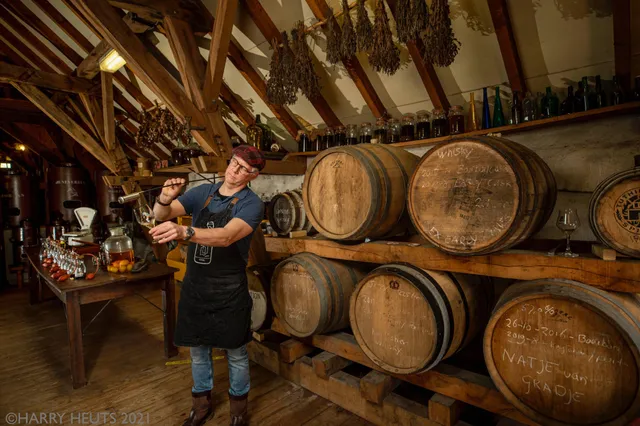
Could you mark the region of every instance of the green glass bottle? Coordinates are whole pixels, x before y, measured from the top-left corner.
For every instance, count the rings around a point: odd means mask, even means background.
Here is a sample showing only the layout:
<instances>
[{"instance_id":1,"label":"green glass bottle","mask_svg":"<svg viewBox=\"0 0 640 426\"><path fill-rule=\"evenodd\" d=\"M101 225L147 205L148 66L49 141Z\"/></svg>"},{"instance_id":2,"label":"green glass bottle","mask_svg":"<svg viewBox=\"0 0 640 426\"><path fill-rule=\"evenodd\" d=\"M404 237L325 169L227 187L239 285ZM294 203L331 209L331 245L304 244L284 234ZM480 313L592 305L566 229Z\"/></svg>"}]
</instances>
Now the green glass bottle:
<instances>
[{"instance_id":1,"label":"green glass bottle","mask_svg":"<svg viewBox=\"0 0 640 426\"><path fill-rule=\"evenodd\" d=\"M546 94L544 100L544 114L545 118L553 117L558 116L559 112L559 99L556 94L551 92L551 87L546 87Z\"/></svg>"},{"instance_id":2,"label":"green glass bottle","mask_svg":"<svg viewBox=\"0 0 640 426\"><path fill-rule=\"evenodd\" d=\"M506 125L506 121L504 115L501 102L500 94L500 90L499 86L495 88L495 98L494 107L493 120L492 127L498 127Z\"/></svg>"}]
</instances>

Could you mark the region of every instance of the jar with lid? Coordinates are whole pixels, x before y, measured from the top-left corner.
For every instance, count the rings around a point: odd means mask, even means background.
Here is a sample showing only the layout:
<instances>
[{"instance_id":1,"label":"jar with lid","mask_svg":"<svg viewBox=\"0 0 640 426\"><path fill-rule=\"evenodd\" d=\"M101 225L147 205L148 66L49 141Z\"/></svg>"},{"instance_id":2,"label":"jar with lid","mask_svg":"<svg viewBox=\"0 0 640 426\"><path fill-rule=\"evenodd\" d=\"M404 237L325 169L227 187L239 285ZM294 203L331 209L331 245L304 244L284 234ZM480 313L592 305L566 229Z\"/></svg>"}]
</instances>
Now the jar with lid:
<instances>
[{"instance_id":1,"label":"jar with lid","mask_svg":"<svg viewBox=\"0 0 640 426\"><path fill-rule=\"evenodd\" d=\"M449 113L449 133L452 135L456 135L461 134L465 132L465 121L464 112L462 106L458 105L451 106Z\"/></svg>"},{"instance_id":2,"label":"jar with lid","mask_svg":"<svg viewBox=\"0 0 640 426\"><path fill-rule=\"evenodd\" d=\"M325 141L324 148L325 149L331 148L335 146L335 133L333 128L332 127L328 127L325 131L325 135L324 137Z\"/></svg>"},{"instance_id":3,"label":"jar with lid","mask_svg":"<svg viewBox=\"0 0 640 426\"><path fill-rule=\"evenodd\" d=\"M371 123L367 122L365 122L361 124L360 128L360 132L359 143L371 143L372 135L372 130Z\"/></svg>"},{"instance_id":4,"label":"jar with lid","mask_svg":"<svg viewBox=\"0 0 640 426\"><path fill-rule=\"evenodd\" d=\"M335 146L342 146L346 145L346 127L341 125L336 128L335 135Z\"/></svg>"},{"instance_id":5,"label":"jar with lid","mask_svg":"<svg viewBox=\"0 0 640 426\"><path fill-rule=\"evenodd\" d=\"M111 236L102 244L102 248L105 254L105 258L109 265L118 260L127 260L133 263L134 261L134 253L132 241L124 232L124 227L114 227L110 229Z\"/></svg>"},{"instance_id":6,"label":"jar with lid","mask_svg":"<svg viewBox=\"0 0 640 426\"><path fill-rule=\"evenodd\" d=\"M377 143L384 144L388 143L387 139L388 135L387 124L384 118L377 118L376 124L373 136L374 139L377 139Z\"/></svg>"},{"instance_id":7,"label":"jar with lid","mask_svg":"<svg viewBox=\"0 0 640 426\"><path fill-rule=\"evenodd\" d=\"M415 140L415 118L414 114L407 113L403 115L402 122L401 136L400 140L403 142Z\"/></svg>"},{"instance_id":8,"label":"jar with lid","mask_svg":"<svg viewBox=\"0 0 640 426\"><path fill-rule=\"evenodd\" d=\"M357 126L353 124L349 124L346 128L346 145L356 145L358 142L358 131Z\"/></svg>"},{"instance_id":9,"label":"jar with lid","mask_svg":"<svg viewBox=\"0 0 640 426\"><path fill-rule=\"evenodd\" d=\"M418 140L427 139L431 137L431 130L430 115L427 111L419 113L417 116L416 133L416 139Z\"/></svg>"},{"instance_id":10,"label":"jar with lid","mask_svg":"<svg viewBox=\"0 0 640 426\"><path fill-rule=\"evenodd\" d=\"M438 137L447 136L449 132L449 125L448 121L447 116L444 110L440 108L436 108L433 110L432 131L432 137Z\"/></svg>"},{"instance_id":11,"label":"jar with lid","mask_svg":"<svg viewBox=\"0 0 640 426\"><path fill-rule=\"evenodd\" d=\"M397 119L393 118L388 121L388 143L393 143L400 142L401 140L402 127L400 121Z\"/></svg>"},{"instance_id":12,"label":"jar with lid","mask_svg":"<svg viewBox=\"0 0 640 426\"><path fill-rule=\"evenodd\" d=\"M312 150L316 151L320 151L324 149L324 131L322 130L317 130L315 134L315 137L313 145L314 149Z\"/></svg>"},{"instance_id":13,"label":"jar with lid","mask_svg":"<svg viewBox=\"0 0 640 426\"><path fill-rule=\"evenodd\" d=\"M313 151L313 147L311 145L311 141L306 131L302 130L298 130L298 148L299 152L308 152Z\"/></svg>"}]
</instances>

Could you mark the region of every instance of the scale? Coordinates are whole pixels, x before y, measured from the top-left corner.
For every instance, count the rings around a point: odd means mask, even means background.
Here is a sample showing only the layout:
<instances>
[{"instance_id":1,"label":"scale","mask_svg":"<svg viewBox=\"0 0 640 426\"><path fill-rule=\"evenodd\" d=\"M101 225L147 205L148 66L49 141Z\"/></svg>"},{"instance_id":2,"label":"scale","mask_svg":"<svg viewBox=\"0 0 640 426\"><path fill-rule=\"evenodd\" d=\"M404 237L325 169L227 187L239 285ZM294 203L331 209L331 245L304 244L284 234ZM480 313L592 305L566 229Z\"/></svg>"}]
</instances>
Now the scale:
<instances>
[{"instance_id":1,"label":"scale","mask_svg":"<svg viewBox=\"0 0 640 426\"><path fill-rule=\"evenodd\" d=\"M74 213L80 225L80 229L79 231L63 233L63 237L66 239L68 246L74 247L83 246L83 242L92 243L95 241L91 230L91 226L96 215L97 211L91 208L85 207L81 207L74 210Z\"/></svg>"}]
</instances>

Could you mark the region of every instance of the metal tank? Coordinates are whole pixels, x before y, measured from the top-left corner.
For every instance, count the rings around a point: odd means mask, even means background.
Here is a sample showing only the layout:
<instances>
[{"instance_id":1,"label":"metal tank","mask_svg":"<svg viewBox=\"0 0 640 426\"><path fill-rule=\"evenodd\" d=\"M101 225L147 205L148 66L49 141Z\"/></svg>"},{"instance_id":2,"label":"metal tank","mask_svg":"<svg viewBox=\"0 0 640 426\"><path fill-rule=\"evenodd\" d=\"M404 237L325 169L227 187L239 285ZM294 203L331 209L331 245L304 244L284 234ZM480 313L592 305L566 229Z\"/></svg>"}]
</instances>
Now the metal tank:
<instances>
[{"instance_id":1,"label":"metal tank","mask_svg":"<svg viewBox=\"0 0 640 426\"><path fill-rule=\"evenodd\" d=\"M83 168L67 162L59 167L50 166L47 170L47 196L49 207L50 221L60 217L65 221L72 223L78 222L74 215L74 210L79 207L90 206L91 202L91 195L94 190L93 185L88 177L87 172Z\"/></svg>"},{"instance_id":2,"label":"metal tank","mask_svg":"<svg viewBox=\"0 0 640 426\"><path fill-rule=\"evenodd\" d=\"M96 199L96 205L99 213L98 217L106 224L117 223L121 217L123 221L130 221L132 216L131 206L127 204L119 204L118 197L125 195L121 186L109 187L104 181L103 177L113 174L107 170L95 171Z\"/></svg>"},{"instance_id":3,"label":"metal tank","mask_svg":"<svg viewBox=\"0 0 640 426\"><path fill-rule=\"evenodd\" d=\"M1 200L2 222L4 227L19 227L24 220L28 219L35 223L39 223L39 210L37 204L38 200L37 185L36 180L33 178L15 171L10 171L2 175L2 185L0 191Z\"/></svg>"}]
</instances>

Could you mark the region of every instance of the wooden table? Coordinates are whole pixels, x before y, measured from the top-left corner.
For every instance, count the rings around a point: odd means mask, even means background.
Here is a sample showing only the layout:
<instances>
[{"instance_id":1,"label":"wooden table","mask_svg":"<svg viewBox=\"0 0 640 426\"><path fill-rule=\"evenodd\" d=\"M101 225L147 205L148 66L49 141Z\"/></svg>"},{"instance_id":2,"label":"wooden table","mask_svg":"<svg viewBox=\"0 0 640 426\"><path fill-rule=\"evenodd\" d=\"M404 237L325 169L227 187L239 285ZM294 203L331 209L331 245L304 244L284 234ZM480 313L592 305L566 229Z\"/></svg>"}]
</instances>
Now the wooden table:
<instances>
[{"instance_id":1,"label":"wooden table","mask_svg":"<svg viewBox=\"0 0 640 426\"><path fill-rule=\"evenodd\" d=\"M115 299L152 289L160 289L162 293L162 306L164 326L164 349L166 359L175 356L178 352L173 343L176 318L175 303L175 288L173 276L176 269L163 264L152 263L147 270L134 274L130 273L120 274L110 273L100 270L93 280L68 280L61 282L52 279L48 270L42 267L39 257L39 247L27 248L27 255L31 265L38 274L31 279L30 287L32 304L41 300L42 285L43 281L64 304L66 312L71 370L73 388L79 388L87 384L83 351L82 327L80 306L84 304ZM95 267L91 265L87 269L92 272Z\"/></svg>"}]
</instances>

